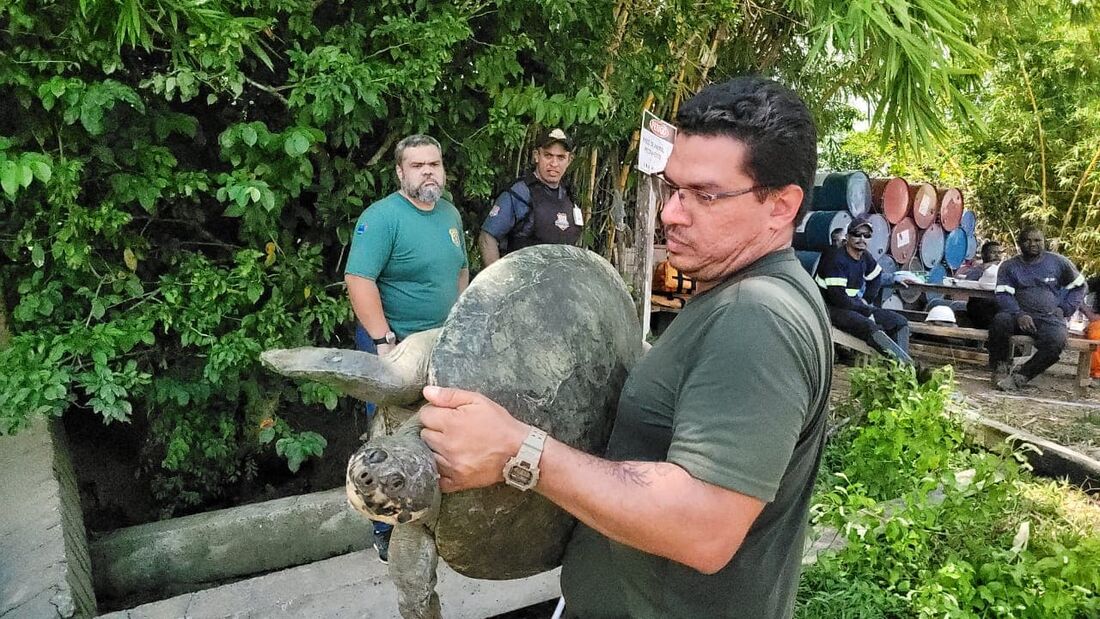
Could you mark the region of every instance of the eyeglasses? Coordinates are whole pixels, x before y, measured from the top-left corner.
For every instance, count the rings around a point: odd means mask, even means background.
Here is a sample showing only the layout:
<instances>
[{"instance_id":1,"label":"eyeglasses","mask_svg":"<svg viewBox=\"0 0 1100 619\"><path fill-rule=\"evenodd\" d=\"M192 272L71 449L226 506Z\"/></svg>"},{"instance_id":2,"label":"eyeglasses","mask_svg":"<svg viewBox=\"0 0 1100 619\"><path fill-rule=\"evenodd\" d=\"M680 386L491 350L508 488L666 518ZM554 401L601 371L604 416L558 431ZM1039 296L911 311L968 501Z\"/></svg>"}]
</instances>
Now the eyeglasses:
<instances>
[{"instance_id":1,"label":"eyeglasses","mask_svg":"<svg viewBox=\"0 0 1100 619\"><path fill-rule=\"evenodd\" d=\"M851 232L848 236L852 237L856 237L865 239L869 239L873 236L871 232L867 232L861 233Z\"/></svg>"},{"instance_id":2,"label":"eyeglasses","mask_svg":"<svg viewBox=\"0 0 1100 619\"><path fill-rule=\"evenodd\" d=\"M709 206L718 200L741 196L762 189L766 189L766 186L758 185L741 190L737 190L713 194L687 187L682 187L672 182L662 173L657 173L652 176L658 180L660 191L661 203L666 202L674 192L683 204L690 206Z\"/></svg>"}]
</instances>

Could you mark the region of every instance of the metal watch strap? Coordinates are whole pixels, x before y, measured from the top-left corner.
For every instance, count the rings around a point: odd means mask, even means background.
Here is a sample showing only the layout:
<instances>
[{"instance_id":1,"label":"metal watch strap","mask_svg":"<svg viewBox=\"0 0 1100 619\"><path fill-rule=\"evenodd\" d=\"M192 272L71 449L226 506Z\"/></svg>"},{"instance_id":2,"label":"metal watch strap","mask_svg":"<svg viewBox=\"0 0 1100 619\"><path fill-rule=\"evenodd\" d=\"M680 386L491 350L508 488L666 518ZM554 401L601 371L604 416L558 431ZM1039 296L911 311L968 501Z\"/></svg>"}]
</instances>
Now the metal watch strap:
<instances>
[{"instance_id":1,"label":"metal watch strap","mask_svg":"<svg viewBox=\"0 0 1100 619\"><path fill-rule=\"evenodd\" d=\"M545 443L548 436L546 432L533 426L525 439L516 455L505 466L504 475L506 483L524 491L533 488L537 483L539 476L539 464ZM520 477L530 477L526 482L516 478L514 470L518 468L526 472Z\"/></svg>"}]
</instances>

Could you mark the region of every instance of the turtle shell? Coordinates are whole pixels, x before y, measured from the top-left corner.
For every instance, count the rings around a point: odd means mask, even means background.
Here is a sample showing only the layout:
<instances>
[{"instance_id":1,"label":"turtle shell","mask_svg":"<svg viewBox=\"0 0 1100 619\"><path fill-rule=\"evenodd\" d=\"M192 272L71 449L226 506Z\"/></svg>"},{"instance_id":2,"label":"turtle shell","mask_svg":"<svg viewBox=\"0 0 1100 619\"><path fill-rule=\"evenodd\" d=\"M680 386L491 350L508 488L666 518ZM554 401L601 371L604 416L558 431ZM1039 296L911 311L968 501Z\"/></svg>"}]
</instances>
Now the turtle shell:
<instances>
[{"instance_id":1,"label":"turtle shell","mask_svg":"<svg viewBox=\"0 0 1100 619\"><path fill-rule=\"evenodd\" d=\"M475 390L498 402L520 420L543 429L558 440L587 453L602 454L609 437L619 395L628 372L641 354L641 331L630 296L619 274L600 256L570 245L537 245L510 254L479 274L461 296L442 328L429 362L429 384ZM557 567L576 520L534 491L522 492L502 483L485 488L444 495L434 533L440 556L455 570L469 577L491 579L521 578Z\"/></svg>"}]
</instances>

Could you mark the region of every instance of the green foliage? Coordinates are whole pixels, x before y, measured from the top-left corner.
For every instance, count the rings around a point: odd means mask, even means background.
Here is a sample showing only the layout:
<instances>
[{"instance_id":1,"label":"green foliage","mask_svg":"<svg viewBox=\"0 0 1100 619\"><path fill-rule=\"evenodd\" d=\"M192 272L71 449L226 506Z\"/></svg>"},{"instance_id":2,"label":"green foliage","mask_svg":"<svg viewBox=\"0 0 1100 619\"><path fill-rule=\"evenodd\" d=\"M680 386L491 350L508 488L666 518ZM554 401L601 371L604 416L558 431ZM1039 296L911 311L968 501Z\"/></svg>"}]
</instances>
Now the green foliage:
<instances>
[{"instance_id":1,"label":"green foliage","mask_svg":"<svg viewBox=\"0 0 1100 619\"><path fill-rule=\"evenodd\" d=\"M972 449L961 441L961 427L945 408L951 373L941 371L927 384L917 384L910 369L894 365L867 367L852 372L852 394L867 411L866 424L842 432L829 447L814 509L816 522L837 528L848 543L839 553L822 555L803 575L798 617L1085 617L1100 612L1100 566L1095 559L1100 548L1099 517L1080 493L1052 482L1037 482L1023 470L1021 454L999 455Z\"/></svg>"},{"instance_id":2,"label":"green foliage","mask_svg":"<svg viewBox=\"0 0 1100 619\"><path fill-rule=\"evenodd\" d=\"M349 347L351 314L340 285L351 226L363 208L395 188L392 147L404 135L424 131L442 139L451 189L469 230L476 230L489 198L526 163L536 124L563 126L581 143L573 179L589 184L579 197L595 222L585 238L598 251L609 243L601 231L624 214L611 206L629 184L622 171L646 99L667 113L707 79L762 70L805 91L824 132L849 120L847 96L876 97L884 83L898 92L917 92L958 70L957 62L929 64L922 76L850 80L845 88L814 97L836 79L836 57L871 68L887 61L899 15L851 22L830 2L772 3L763 11L733 0L620 3L586 0L361 2L176 0L17 0L0 5L0 80L7 106L0 125L0 316L10 317L0 358L0 434L17 431L35 418L85 407L109 423L135 421L145 434L144 463L166 512L200 507L252 475L262 449L282 455L293 470L325 449L318 436L278 424L280 409L336 404L336 394L313 386L299 389L259 368L256 356L266 348L311 344ZM957 21L933 25L928 49L963 50ZM805 41L833 32L835 54L808 60ZM907 28L934 16L925 0ZM260 422L275 419L278 434L261 439Z\"/></svg>"}]
</instances>

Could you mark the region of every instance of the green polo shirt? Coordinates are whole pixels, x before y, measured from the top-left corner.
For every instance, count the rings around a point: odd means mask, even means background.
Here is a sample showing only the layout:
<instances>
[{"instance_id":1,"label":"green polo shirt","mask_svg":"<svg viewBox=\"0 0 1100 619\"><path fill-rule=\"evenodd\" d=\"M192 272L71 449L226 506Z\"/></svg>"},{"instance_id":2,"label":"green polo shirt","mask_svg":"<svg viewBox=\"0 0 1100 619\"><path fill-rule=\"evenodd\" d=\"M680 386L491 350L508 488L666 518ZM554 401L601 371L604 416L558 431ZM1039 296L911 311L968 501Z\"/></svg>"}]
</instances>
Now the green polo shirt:
<instances>
[{"instance_id":1,"label":"green polo shirt","mask_svg":"<svg viewBox=\"0 0 1100 619\"><path fill-rule=\"evenodd\" d=\"M384 314L390 327L399 338L441 326L458 296L458 278L460 270L468 267L461 217L453 204L440 198L431 211L420 210L397 191L371 205L361 214L353 231L351 248L345 273L374 280L379 290Z\"/></svg>"},{"instance_id":2,"label":"green polo shirt","mask_svg":"<svg viewBox=\"0 0 1100 619\"><path fill-rule=\"evenodd\" d=\"M832 349L827 315L819 292L790 249L763 257L722 284L692 299L630 373L622 392L606 458L617 460L674 462L696 478L767 502L732 561L716 574L706 576L685 565L619 544L583 525L577 527L564 558L561 584L569 617L692 618L739 617L761 619L790 617L793 613L811 495L824 441L825 414L832 367ZM682 525L674 511L661 522L671 530Z\"/></svg>"}]
</instances>

